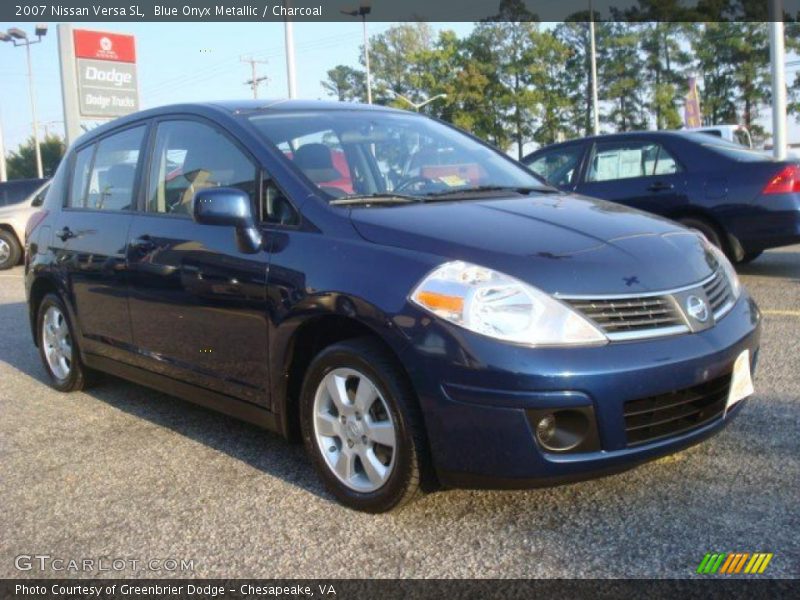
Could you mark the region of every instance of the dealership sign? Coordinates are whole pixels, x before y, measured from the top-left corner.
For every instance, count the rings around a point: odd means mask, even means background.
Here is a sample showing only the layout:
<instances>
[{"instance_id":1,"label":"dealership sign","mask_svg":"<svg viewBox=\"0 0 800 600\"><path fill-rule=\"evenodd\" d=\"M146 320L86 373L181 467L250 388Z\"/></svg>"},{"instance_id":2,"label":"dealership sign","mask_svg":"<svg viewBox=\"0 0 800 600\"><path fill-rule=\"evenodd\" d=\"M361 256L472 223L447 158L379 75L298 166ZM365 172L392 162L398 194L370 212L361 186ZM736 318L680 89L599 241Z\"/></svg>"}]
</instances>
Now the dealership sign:
<instances>
[{"instance_id":1,"label":"dealership sign","mask_svg":"<svg viewBox=\"0 0 800 600\"><path fill-rule=\"evenodd\" d=\"M73 30L79 113L83 117L118 117L137 111L139 106L135 45L134 37L129 35L83 30Z\"/></svg>"}]
</instances>

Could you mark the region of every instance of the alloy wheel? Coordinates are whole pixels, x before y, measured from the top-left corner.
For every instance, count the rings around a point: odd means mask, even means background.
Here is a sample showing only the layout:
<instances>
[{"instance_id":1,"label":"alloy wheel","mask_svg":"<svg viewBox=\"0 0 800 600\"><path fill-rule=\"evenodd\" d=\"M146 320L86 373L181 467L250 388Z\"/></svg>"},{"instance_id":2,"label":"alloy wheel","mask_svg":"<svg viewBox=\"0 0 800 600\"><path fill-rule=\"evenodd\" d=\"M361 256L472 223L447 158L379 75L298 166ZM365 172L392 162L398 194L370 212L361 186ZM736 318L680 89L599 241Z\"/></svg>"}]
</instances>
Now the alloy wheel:
<instances>
[{"instance_id":1,"label":"alloy wheel","mask_svg":"<svg viewBox=\"0 0 800 600\"><path fill-rule=\"evenodd\" d=\"M365 374L351 368L337 368L327 373L318 386L314 397L313 416L314 437L327 466L336 477L349 488L358 492L367 493L376 491L386 483L394 469L398 438L394 423L386 401L376 386Z\"/></svg>"},{"instance_id":2,"label":"alloy wheel","mask_svg":"<svg viewBox=\"0 0 800 600\"><path fill-rule=\"evenodd\" d=\"M41 335L44 352L50 370L57 379L64 380L68 378L71 372L73 355L72 342L66 318L60 309L55 306L48 307L42 320L42 328Z\"/></svg>"},{"instance_id":3,"label":"alloy wheel","mask_svg":"<svg viewBox=\"0 0 800 600\"><path fill-rule=\"evenodd\" d=\"M10 259L11 253L11 248L9 244L4 240L0 238L0 264L4 263Z\"/></svg>"}]
</instances>

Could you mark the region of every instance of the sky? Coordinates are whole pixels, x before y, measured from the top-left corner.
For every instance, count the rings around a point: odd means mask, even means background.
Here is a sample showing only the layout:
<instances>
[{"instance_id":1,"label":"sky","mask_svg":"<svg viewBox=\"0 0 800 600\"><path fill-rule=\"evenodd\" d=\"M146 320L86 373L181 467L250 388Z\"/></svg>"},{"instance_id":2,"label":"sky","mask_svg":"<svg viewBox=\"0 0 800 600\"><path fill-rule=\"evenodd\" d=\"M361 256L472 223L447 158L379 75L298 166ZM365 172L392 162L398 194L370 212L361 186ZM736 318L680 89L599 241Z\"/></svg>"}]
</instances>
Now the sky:
<instances>
[{"instance_id":1,"label":"sky","mask_svg":"<svg viewBox=\"0 0 800 600\"><path fill-rule=\"evenodd\" d=\"M287 93L283 23L74 23L73 27L134 34L136 41L141 107L146 108L177 102L249 98L253 92L243 82L250 77L250 65L240 61L241 57L253 57L268 63L258 65L260 76L266 75L270 80L259 88L259 97L285 97ZM361 22L314 23L294 22L294 31L298 97L314 99L327 97L320 83L326 76L326 71L339 64L358 66L362 32ZM7 151L14 149L31 134L31 116L24 48L0 43L0 120ZM42 43L31 47L36 99L41 135L45 130L63 135L63 122L56 27L52 22ZM433 30L452 29L460 36L468 34L474 26L470 23L432 23ZM789 142L800 142L800 125L790 117ZM0 23L0 29L17 26L32 34L36 23ZM369 35L385 31L393 23L368 23ZM770 130L769 113L765 111L764 125ZM788 72L787 81L794 73Z\"/></svg>"}]
</instances>

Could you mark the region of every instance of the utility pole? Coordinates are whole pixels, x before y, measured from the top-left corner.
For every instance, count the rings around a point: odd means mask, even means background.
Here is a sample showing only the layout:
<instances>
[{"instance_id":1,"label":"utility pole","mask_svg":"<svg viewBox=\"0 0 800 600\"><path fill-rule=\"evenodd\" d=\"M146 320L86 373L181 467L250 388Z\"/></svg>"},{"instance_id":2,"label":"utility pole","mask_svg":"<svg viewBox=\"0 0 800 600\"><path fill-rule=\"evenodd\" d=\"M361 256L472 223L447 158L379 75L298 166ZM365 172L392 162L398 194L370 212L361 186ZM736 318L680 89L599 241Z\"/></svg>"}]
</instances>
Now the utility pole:
<instances>
[{"instance_id":1,"label":"utility pole","mask_svg":"<svg viewBox=\"0 0 800 600\"><path fill-rule=\"evenodd\" d=\"M771 0L770 5L771 11L769 27L770 37L770 47L772 86L772 98L773 152L774 157L779 160L785 159L787 154L787 125L786 90L784 65L785 57L783 11L782 0Z\"/></svg>"},{"instance_id":2,"label":"utility pole","mask_svg":"<svg viewBox=\"0 0 800 600\"><path fill-rule=\"evenodd\" d=\"M7 171L5 150L2 123L2 115L0 112L0 182L4 182L7 181Z\"/></svg>"},{"instance_id":3,"label":"utility pole","mask_svg":"<svg viewBox=\"0 0 800 600\"><path fill-rule=\"evenodd\" d=\"M589 21L590 43L590 49L591 57L590 61L591 67L592 103L592 121L593 135L599 135L599 120L598 101L597 78L594 19L593 4L592 0L589 0Z\"/></svg>"},{"instance_id":4,"label":"utility pole","mask_svg":"<svg viewBox=\"0 0 800 600\"><path fill-rule=\"evenodd\" d=\"M251 56L250 58L240 57L240 62L245 63L249 63L251 67L251 79L244 82L245 84L250 86L252 90L254 99L258 99L258 85L269 80L267 76L257 76L257 64L267 64L267 60L258 60Z\"/></svg>"}]
</instances>

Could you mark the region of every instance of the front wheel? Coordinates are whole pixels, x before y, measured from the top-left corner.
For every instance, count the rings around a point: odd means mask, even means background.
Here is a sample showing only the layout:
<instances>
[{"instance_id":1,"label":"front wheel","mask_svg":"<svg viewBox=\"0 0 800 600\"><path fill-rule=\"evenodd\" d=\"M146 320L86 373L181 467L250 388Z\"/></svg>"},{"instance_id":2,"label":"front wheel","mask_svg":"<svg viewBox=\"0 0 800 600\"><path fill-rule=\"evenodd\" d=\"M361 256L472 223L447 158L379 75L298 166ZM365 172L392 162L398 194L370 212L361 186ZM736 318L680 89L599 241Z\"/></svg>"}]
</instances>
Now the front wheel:
<instances>
[{"instance_id":1,"label":"front wheel","mask_svg":"<svg viewBox=\"0 0 800 600\"><path fill-rule=\"evenodd\" d=\"M17 265L21 256L22 250L15 236L6 230L0 228L0 270L4 270L9 269Z\"/></svg>"},{"instance_id":2,"label":"front wheel","mask_svg":"<svg viewBox=\"0 0 800 600\"><path fill-rule=\"evenodd\" d=\"M340 502L354 509L376 513L388 511L403 505L416 495L420 487L420 465L426 460L422 453L425 445L413 390L396 361L379 343L369 339L358 339L335 344L323 350L309 366L301 395L301 426L306 449L317 471L328 489Z\"/></svg>"}]
</instances>

